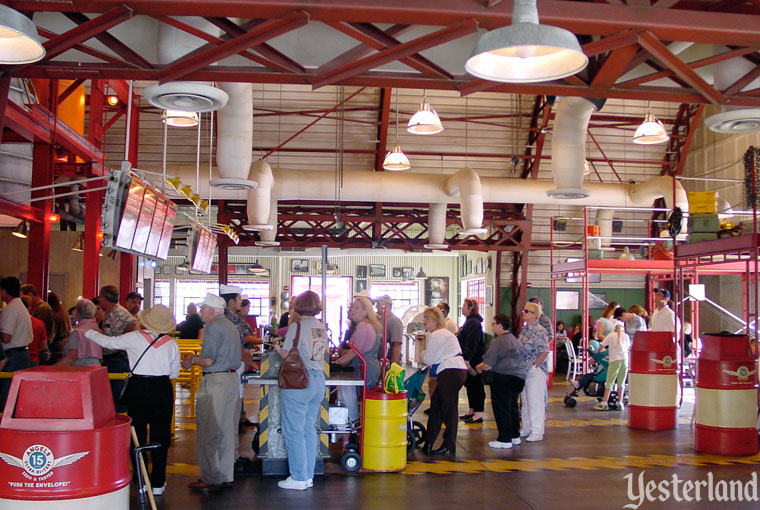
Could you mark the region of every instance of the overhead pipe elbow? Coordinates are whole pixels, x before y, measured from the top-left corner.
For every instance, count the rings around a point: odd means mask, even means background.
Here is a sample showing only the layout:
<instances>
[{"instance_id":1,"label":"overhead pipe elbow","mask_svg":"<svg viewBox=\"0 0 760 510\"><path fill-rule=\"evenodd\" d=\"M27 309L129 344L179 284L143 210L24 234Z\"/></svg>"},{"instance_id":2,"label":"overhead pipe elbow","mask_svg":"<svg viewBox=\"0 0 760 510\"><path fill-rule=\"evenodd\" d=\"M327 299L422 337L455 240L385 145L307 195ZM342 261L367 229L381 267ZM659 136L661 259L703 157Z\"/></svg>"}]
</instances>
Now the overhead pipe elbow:
<instances>
[{"instance_id":1,"label":"overhead pipe elbow","mask_svg":"<svg viewBox=\"0 0 760 510\"><path fill-rule=\"evenodd\" d=\"M479 175L469 167L465 166L446 181L446 193L451 196L459 195L460 199L461 213L461 219L463 231L473 233L482 233L483 213L483 193Z\"/></svg>"},{"instance_id":2,"label":"overhead pipe elbow","mask_svg":"<svg viewBox=\"0 0 760 510\"><path fill-rule=\"evenodd\" d=\"M429 249L442 249L448 246L445 243L446 221L446 216L447 204L443 203L432 203L429 205L428 228L428 243L424 246Z\"/></svg>"},{"instance_id":3,"label":"overhead pipe elbow","mask_svg":"<svg viewBox=\"0 0 760 510\"><path fill-rule=\"evenodd\" d=\"M563 97L559 103L555 120L552 138L552 157L551 162L556 189L547 191L547 195L552 198L561 199L578 199L590 196L590 192L583 188L587 128L593 111L598 107L598 101L594 99L588 99L580 97Z\"/></svg>"}]
</instances>

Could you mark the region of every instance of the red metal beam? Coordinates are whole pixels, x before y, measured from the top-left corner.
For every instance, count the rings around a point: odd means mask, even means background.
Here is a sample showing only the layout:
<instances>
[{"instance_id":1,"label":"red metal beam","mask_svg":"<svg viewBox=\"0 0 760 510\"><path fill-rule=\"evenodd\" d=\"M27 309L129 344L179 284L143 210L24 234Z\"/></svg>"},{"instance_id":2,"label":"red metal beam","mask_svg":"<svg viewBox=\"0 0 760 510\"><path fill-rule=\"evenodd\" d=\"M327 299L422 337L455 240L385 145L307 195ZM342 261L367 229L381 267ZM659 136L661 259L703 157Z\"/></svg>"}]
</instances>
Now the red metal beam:
<instances>
[{"instance_id":1,"label":"red metal beam","mask_svg":"<svg viewBox=\"0 0 760 510\"><path fill-rule=\"evenodd\" d=\"M590 58L597 55L613 51L633 44L637 44L637 35L635 30L626 30L625 31L587 43L582 46L582 50L586 56Z\"/></svg>"},{"instance_id":2,"label":"red metal beam","mask_svg":"<svg viewBox=\"0 0 760 510\"><path fill-rule=\"evenodd\" d=\"M316 73L318 75L335 68L345 65L350 62L354 61L371 52L373 48L365 44L359 44L317 68ZM383 32L387 35L393 37L403 34L413 28L411 25L403 24L398 24L390 26Z\"/></svg>"},{"instance_id":3,"label":"red metal beam","mask_svg":"<svg viewBox=\"0 0 760 510\"><path fill-rule=\"evenodd\" d=\"M163 83L181 78L212 63L216 62L244 50L308 24L309 18L307 12L299 11L290 14L280 19L270 20L260 24L246 33L213 47L205 46L198 52L193 52L176 60L158 73L159 81Z\"/></svg>"},{"instance_id":4,"label":"red metal beam","mask_svg":"<svg viewBox=\"0 0 760 510\"><path fill-rule=\"evenodd\" d=\"M83 44L76 44L71 48L106 62L135 68L139 67L137 64L120 59L109 54L95 49ZM40 35L49 39L60 36L57 34L41 27L37 27L37 30Z\"/></svg>"},{"instance_id":5,"label":"red metal beam","mask_svg":"<svg viewBox=\"0 0 760 510\"><path fill-rule=\"evenodd\" d=\"M675 73L679 77L688 83L703 95L707 100L716 105L725 104L726 98L697 74L694 70L667 49L667 48L655 35L650 32L643 32L638 35L639 43L656 58Z\"/></svg>"},{"instance_id":6,"label":"red metal beam","mask_svg":"<svg viewBox=\"0 0 760 510\"><path fill-rule=\"evenodd\" d=\"M41 223L45 221L45 217L44 212L40 209L11 199L4 196L0 195L0 214L11 216L21 219L25 219L34 223Z\"/></svg>"},{"instance_id":7,"label":"red metal beam","mask_svg":"<svg viewBox=\"0 0 760 510\"><path fill-rule=\"evenodd\" d=\"M133 12L132 9L122 4L111 9L96 18L90 19L74 28L47 41L43 45L46 50L45 60L50 60L64 52L70 49L74 46L102 33L128 19L132 17Z\"/></svg>"},{"instance_id":8,"label":"red metal beam","mask_svg":"<svg viewBox=\"0 0 760 510\"><path fill-rule=\"evenodd\" d=\"M39 292L41 298L45 299L47 295L49 275L50 240L50 223L46 221L31 223L28 240L28 252L27 259L28 283L35 285ZM54 158L54 146L41 142L33 145L33 163L31 183L32 188L53 184L54 180L53 162ZM39 201L44 219L52 211L53 199L47 199ZM53 195L53 190L49 188L40 190L32 191L31 198L41 198Z\"/></svg>"},{"instance_id":9,"label":"red metal beam","mask_svg":"<svg viewBox=\"0 0 760 510\"><path fill-rule=\"evenodd\" d=\"M609 87L615 84L618 78L624 73L627 66L638 50L638 46L635 43L612 51L606 58L601 68L594 77L590 84L593 87Z\"/></svg>"},{"instance_id":10,"label":"red metal beam","mask_svg":"<svg viewBox=\"0 0 760 510\"><path fill-rule=\"evenodd\" d=\"M490 30L511 23L513 4L504 2L489 8L482 3L469 0L449 0L445 3L426 0L387 0L371 3L348 0L247 0L243 3L239 0L188 0L181 2L157 2L153 0L133 0L128 3L138 14L184 16L215 16L267 19L283 17L296 9L308 10L313 21L337 21L446 26L470 17L476 19L482 28ZM611 35L627 29L649 30L661 39L722 44L747 44L760 41L760 15L707 12L701 2L694 10L676 9L646 9L618 4L612 5L596 2L585 2L562 0L542 0L538 5L538 15L542 23L561 27L578 34ZM41 2L37 0L13 0L9 3L19 11L103 12L117 5L122 5L123 0L93 0L50 2Z\"/></svg>"},{"instance_id":11,"label":"red metal beam","mask_svg":"<svg viewBox=\"0 0 760 510\"><path fill-rule=\"evenodd\" d=\"M152 64L108 32L104 31L95 35L95 39L102 43L126 61L142 68L150 69L154 67ZM79 25L86 23L90 20L85 14L69 12L64 15ZM106 58L106 61L111 60Z\"/></svg>"},{"instance_id":12,"label":"red metal beam","mask_svg":"<svg viewBox=\"0 0 760 510\"><path fill-rule=\"evenodd\" d=\"M380 29L371 24L363 23L328 23L331 27L362 42L366 45L380 51L401 44L401 42ZM422 56L416 54L411 56L398 59L403 63L427 75L449 79L454 77L444 69Z\"/></svg>"},{"instance_id":13,"label":"red metal beam","mask_svg":"<svg viewBox=\"0 0 760 510\"><path fill-rule=\"evenodd\" d=\"M311 81L314 89L319 88L328 84L339 83L346 79L368 70L417 53L424 50L464 36L477 31L478 25L475 20L469 19L451 25L432 33L378 52L342 67L333 69L315 77Z\"/></svg>"},{"instance_id":14,"label":"red metal beam","mask_svg":"<svg viewBox=\"0 0 760 510\"><path fill-rule=\"evenodd\" d=\"M739 93L745 87L751 83L760 76L760 66L758 66L748 72L727 88L724 92L727 95L733 95Z\"/></svg>"}]
</instances>

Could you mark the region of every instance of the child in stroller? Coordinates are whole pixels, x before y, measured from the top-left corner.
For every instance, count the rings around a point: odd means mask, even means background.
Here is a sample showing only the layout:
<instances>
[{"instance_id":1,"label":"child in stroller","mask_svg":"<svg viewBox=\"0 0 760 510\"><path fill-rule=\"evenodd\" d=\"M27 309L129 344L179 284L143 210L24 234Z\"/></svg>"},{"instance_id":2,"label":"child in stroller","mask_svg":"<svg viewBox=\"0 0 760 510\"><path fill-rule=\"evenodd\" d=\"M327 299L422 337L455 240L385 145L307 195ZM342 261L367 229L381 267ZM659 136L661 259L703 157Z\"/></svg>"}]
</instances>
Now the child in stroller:
<instances>
[{"instance_id":1,"label":"child in stroller","mask_svg":"<svg viewBox=\"0 0 760 510\"><path fill-rule=\"evenodd\" d=\"M600 402L604 393L606 376L609 363L609 358L607 350L597 353L596 348L598 345L598 341L592 339L588 351L595 363L590 372L583 375L577 381L573 380L570 381L573 386L573 390L566 394L564 398L564 404L572 409L578 404L576 398L581 390L588 396L596 397ZM595 386L593 391L590 389L593 382ZM611 399L616 398L616 395L611 395Z\"/></svg>"},{"instance_id":2,"label":"child in stroller","mask_svg":"<svg viewBox=\"0 0 760 510\"><path fill-rule=\"evenodd\" d=\"M422 389L430 367L425 366L413 374L404 381L404 388L407 392L408 401L407 424L407 439L408 451L410 452L417 448L422 448L425 446L426 428L422 423L413 419L414 413L420 406L425 399L425 394Z\"/></svg>"}]
</instances>

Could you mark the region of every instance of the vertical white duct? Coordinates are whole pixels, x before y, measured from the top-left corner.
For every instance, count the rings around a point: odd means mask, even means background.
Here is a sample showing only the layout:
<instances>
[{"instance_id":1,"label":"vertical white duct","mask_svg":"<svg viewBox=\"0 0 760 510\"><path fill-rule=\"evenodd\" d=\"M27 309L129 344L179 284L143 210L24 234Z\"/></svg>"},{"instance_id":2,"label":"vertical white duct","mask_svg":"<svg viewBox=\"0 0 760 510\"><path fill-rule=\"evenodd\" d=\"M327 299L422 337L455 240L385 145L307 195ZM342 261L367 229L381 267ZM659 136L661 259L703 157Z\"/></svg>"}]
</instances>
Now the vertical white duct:
<instances>
[{"instance_id":1,"label":"vertical white duct","mask_svg":"<svg viewBox=\"0 0 760 510\"><path fill-rule=\"evenodd\" d=\"M445 244L446 218L447 204L443 203L432 203L429 205L428 228L428 243L423 246L427 249L444 249L449 246Z\"/></svg>"},{"instance_id":2,"label":"vertical white duct","mask_svg":"<svg viewBox=\"0 0 760 510\"><path fill-rule=\"evenodd\" d=\"M259 186L248 190L247 211L248 220L249 224L243 227L247 230L268 230L272 228L276 228L276 223L270 223L269 219L271 202L276 202L273 198L271 193L274 182L272 170L269 164L264 160L257 160L250 169L251 177Z\"/></svg>"},{"instance_id":3,"label":"vertical white duct","mask_svg":"<svg viewBox=\"0 0 760 510\"><path fill-rule=\"evenodd\" d=\"M468 234L475 234L484 233L486 230L482 228L483 216L483 196L481 183L479 175L469 167L465 166L446 180L446 193L450 196L455 196L459 195L461 211L462 232Z\"/></svg>"},{"instance_id":4,"label":"vertical white duct","mask_svg":"<svg viewBox=\"0 0 760 510\"><path fill-rule=\"evenodd\" d=\"M546 191L549 197L560 199L575 199L588 197L590 192L582 188L584 176L586 132L594 106L588 99L577 97L562 97L557 109L552 138L552 168L556 189Z\"/></svg>"},{"instance_id":5,"label":"vertical white duct","mask_svg":"<svg viewBox=\"0 0 760 510\"><path fill-rule=\"evenodd\" d=\"M612 222L616 211L612 209L597 209L595 219L596 225L600 227L601 244L602 248L609 246L611 241L610 237L612 236Z\"/></svg>"},{"instance_id":6,"label":"vertical white duct","mask_svg":"<svg viewBox=\"0 0 760 510\"><path fill-rule=\"evenodd\" d=\"M219 178L211 180L211 186L226 189L250 189L256 187L256 182L249 180L249 173L251 168L253 136L253 112L252 83L219 83L218 87L227 93L229 97L227 105L218 112L217 157L216 156Z\"/></svg>"},{"instance_id":7,"label":"vertical white duct","mask_svg":"<svg viewBox=\"0 0 760 510\"><path fill-rule=\"evenodd\" d=\"M267 219L267 223L273 227L267 230L262 230L259 235L261 240L257 242L257 246L267 247L278 246L279 242L276 241L277 229L277 218L278 214L277 209L278 202L274 198L270 202L269 210Z\"/></svg>"}]
</instances>

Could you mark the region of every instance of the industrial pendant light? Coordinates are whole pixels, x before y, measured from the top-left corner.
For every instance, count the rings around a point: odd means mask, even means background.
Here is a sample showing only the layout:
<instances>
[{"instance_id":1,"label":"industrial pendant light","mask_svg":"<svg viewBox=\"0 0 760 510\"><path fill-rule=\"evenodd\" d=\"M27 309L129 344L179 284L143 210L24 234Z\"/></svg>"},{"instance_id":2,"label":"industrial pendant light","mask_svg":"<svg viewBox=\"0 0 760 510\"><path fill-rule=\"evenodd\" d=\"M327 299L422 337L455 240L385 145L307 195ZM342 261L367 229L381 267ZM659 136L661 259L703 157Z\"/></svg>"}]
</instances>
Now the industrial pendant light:
<instances>
[{"instance_id":1,"label":"industrial pendant light","mask_svg":"<svg viewBox=\"0 0 760 510\"><path fill-rule=\"evenodd\" d=\"M256 276L268 276L270 271L263 266L257 260L251 265L247 266L246 271Z\"/></svg>"},{"instance_id":2,"label":"industrial pendant light","mask_svg":"<svg viewBox=\"0 0 760 510\"><path fill-rule=\"evenodd\" d=\"M28 227L26 221L22 220L13 230L12 235L24 239L28 238Z\"/></svg>"},{"instance_id":3,"label":"industrial pendant light","mask_svg":"<svg viewBox=\"0 0 760 510\"><path fill-rule=\"evenodd\" d=\"M199 117L197 112L189 112L177 110L163 110L161 116L163 122L169 126L178 127L196 127L199 123Z\"/></svg>"},{"instance_id":4,"label":"industrial pendant light","mask_svg":"<svg viewBox=\"0 0 760 510\"><path fill-rule=\"evenodd\" d=\"M43 58L46 52L40 41L36 27L30 19L21 13L5 5L0 5L0 64L24 64L36 62Z\"/></svg>"},{"instance_id":5,"label":"industrial pendant light","mask_svg":"<svg viewBox=\"0 0 760 510\"><path fill-rule=\"evenodd\" d=\"M588 59L582 51L577 39L573 33L561 28L539 24L536 0L515 0L511 25L493 30L481 36L465 66L466 71L474 76L488 80L513 83L533 83L559 79L578 73L588 65Z\"/></svg>"},{"instance_id":6,"label":"industrial pendant light","mask_svg":"<svg viewBox=\"0 0 760 510\"><path fill-rule=\"evenodd\" d=\"M81 234L78 238L77 240L72 247L73 252L74 251L83 252L84 246L84 241L83 234Z\"/></svg>"},{"instance_id":7,"label":"industrial pendant light","mask_svg":"<svg viewBox=\"0 0 760 510\"><path fill-rule=\"evenodd\" d=\"M423 280L428 278L427 274L424 271L422 267L420 267L420 269L418 273L416 274L415 278L418 280Z\"/></svg>"},{"instance_id":8,"label":"industrial pendant light","mask_svg":"<svg viewBox=\"0 0 760 510\"><path fill-rule=\"evenodd\" d=\"M401 149L399 142L398 128L399 122L398 97L398 89L396 89L396 144L391 152L387 154L382 166L385 169L391 171L402 171L410 169L410 162Z\"/></svg>"},{"instance_id":9,"label":"industrial pendant light","mask_svg":"<svg viewBox=\"0 0 760 510\"><path fill-rule=\"evenodd\" d=\"M633 137L633 142L637 144L648 145L663 143L668 141L669 137L661 121L656 118L650 109L647 113L643 123L638 127Z\"/></svg>"},{"instance_id":10,"label":"industrial pendant light","mask_svg":"<svg viewBox=\"0 0 760 510\"><path fill-rule=\"evenodd\" d=\"M628 246L625 246L622 253L621 254L618 258L620 260L634 260L635 258L633 254L631 254Z\"/></svg>"},{"instance_id":11,"label":"industrial pendant light","mask_svg":"<svg viewBox=\"0 0 760 510\"><path fill-rule=\"evenodd\" d=\"M423 135L430 135L442 132L444 129L437 113L430 105L426 97L426 91L423 91L423 99L420 108L410 119L407 126L407 131L412 134Z\"/></svg>"}]
</instances>

